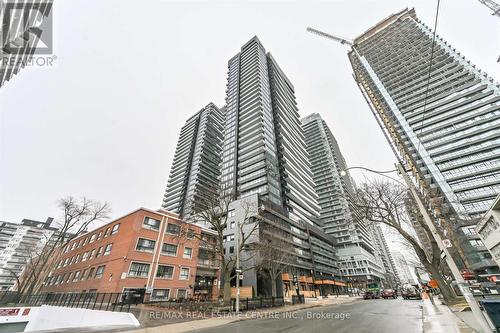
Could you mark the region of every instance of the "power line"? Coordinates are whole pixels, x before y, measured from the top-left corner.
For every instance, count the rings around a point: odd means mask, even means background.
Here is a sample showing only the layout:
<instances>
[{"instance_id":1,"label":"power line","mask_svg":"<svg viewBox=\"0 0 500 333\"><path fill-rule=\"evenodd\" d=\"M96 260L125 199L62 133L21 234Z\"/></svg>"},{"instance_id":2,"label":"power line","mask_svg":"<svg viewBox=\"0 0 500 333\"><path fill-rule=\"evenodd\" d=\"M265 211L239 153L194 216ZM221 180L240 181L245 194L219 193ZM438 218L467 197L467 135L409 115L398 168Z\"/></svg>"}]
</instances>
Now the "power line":
<instances>
[{"instance_id":1,"label":"power line","mask_svg":"<svg viewBox=\"0 0 500 333\"><path fill-rule=\"evenodd\" d=\"M435 17L433 36L431 48L430 60L426 86L425 93L423 110L420 124L419 135L422 133L423 125L424 119L425 121L425 116L429 91L430 81L432 69L432 63L434 56L435 43L437 26L439 14L440 0L438 0L437 3ZM418 144L416 152L418 153L421 144L421 140L417 134Z\"/></svg>"}]
</instances>

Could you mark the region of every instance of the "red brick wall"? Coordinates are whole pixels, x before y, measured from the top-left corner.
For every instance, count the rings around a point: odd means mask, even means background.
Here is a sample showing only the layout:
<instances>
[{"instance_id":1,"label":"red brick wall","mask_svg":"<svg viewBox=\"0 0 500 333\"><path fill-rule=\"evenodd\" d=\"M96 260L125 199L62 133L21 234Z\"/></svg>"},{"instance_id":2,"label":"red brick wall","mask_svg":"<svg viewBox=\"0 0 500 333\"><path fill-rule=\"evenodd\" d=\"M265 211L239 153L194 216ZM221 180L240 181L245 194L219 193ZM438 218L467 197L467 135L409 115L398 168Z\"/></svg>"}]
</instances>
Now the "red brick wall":
<instances>
[{"instance_id":1,"label":"red brick wall","mask_svg":"<svg viewBox=\"0 0 500 333\"><path fill-rule=\"evenodd\" d=\"M69 244L70 248L73 243L102 231L119 223L120 227L118 233L106 237L102 237L98 240L62 254L58 260L64 260L93 249L104 248L106 244L113 243L110 255L102 256L82 262L82 261L54 270L52 276L58 276L62 274L86 269L95 268L94 273L98 266L105 265L105 269L102 277L97 279L93 278L72 282L73 278L67 283L46 285L41 292L80 292L95 289L99 292L122 292L124 288L146 288L147 284L155 289L170 289L170 297L176 297L176 290L180 288L189 290L189 296L191 296L195 280L199 243L199 237L188 239L185 231L189 228L199 235L202 229L198 226L184 223L179 220L172 214L161 214L141 209L75 239ZM149 278L127 276L132 262L150 263ZM156 242L156 253L151 253L135 251L138 238L145 238ZM160 279L155 277L158 264L174 266L173 279ZM150 230L143 227L143 221L146 216L162 221L159 231ZM173 257L160 254L163 242L177 245L177 256ZM180 224L182 229L181 236L176 236L164 232L168 223ZM179 280L179 275L182 267L190 269L188 280ZM192 259L183 258L184 247L192 248Z\"/></svg>"}]
</instances>

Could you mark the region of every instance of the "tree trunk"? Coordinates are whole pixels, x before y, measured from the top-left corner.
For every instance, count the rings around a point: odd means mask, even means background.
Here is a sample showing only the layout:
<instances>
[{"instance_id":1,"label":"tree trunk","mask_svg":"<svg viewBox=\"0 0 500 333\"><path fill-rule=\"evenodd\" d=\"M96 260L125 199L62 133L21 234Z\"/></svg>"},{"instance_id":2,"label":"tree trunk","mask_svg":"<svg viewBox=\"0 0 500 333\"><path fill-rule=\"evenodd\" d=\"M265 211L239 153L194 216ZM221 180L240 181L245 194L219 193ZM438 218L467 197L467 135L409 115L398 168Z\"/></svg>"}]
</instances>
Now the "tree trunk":
<instances>
[{"instance_id":1,"label":"tree trunk","mask_svg":"<svg viewBox=\"0 0 500 333\"><path fill-rule=\"evenodd\" d=\"M424 265L431 275L432 279L436 280L437 282L442 295L445 302L448 303L456 298L454 293L453 291L443 278L439 270L439 268L434 265L430 264L426 264L428 265Z\"/></svg>"},{"instance_id":2,"label":"tree trunk","mask_svg":"<svg viewBox=\"0 0 500 333\"><path fill-rule=\"evenodd\" d=\"M224 275L223 294L224 305L231 305L231 296L230 271L226 271Z\"/></svg>"},{"instance_id":3,"label":"tree trunk","mask_svg":"<svg viewBox=\"0 0 500 333\"><path fill-rule=\"evenodd\" d=\"M272 297L277 297L277 293L276 278L271 278L272 293Z\"/></svg>"}]
</instances>

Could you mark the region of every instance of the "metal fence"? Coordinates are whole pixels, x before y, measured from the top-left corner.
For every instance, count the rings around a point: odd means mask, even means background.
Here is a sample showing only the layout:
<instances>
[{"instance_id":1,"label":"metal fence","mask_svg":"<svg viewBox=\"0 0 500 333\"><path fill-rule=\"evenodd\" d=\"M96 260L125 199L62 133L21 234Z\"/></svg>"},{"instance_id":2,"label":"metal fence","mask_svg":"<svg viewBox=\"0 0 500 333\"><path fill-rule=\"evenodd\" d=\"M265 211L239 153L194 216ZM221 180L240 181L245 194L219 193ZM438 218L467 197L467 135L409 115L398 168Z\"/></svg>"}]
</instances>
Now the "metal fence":
<instances>
[{"instance_id":1,"label":"metal fence","mask_svg":"<svg viewBox=\"0 0 500 333\"><path fill-rule=\"evenodd\" d=\"M285 305L284 298L282 297L260 297L258 298L250 298L240 299L239 306L240 304L240 310L253 310L257 309L264 308L276 307ZM236 300L234 298L233 303L233 309L235 309Z\"/></svg>"},{"instance_id":2,"label":"metal fence","mask_svg":"<svg viewBox=\"0 0 500 333\"><path fill-rule=\"evenodd\" d=\"M15 303L25 305L33 306L48 305L65 307L90 309L94 310L117 311L130 311L131 306L142 303L142 299L134 297L132 294L128 293L46 293L26 296L21 298L19 294L9 293L0 294L0 304L11 304Z\"/></svg>"}]
</instances>

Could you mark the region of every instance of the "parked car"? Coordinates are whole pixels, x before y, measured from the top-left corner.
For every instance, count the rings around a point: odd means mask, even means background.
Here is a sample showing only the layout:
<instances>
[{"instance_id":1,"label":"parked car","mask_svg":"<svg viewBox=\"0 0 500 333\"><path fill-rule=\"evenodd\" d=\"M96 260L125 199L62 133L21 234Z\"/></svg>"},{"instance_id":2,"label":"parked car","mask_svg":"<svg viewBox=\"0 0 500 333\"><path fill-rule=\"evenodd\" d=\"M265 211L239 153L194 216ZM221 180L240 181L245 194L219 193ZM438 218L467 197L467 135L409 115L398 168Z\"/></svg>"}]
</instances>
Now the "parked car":
<instances>
[{"instance_id":1,"label":"parked car","mask_svg":"<svg viewBox=\"0 0 500 333\"><path fill-rule=\"evenodd\" d=\"M407 300L410 299L416 299L421 300L422 298L419 288L418 290L414 285L411 285L404 287L402 291L402 297Z\"/></svg>"},{"instance_id":2,"label":"parked car","mask_svg":"<svg viewBox=\"0 0 500 333\"><path fill-rule=\"evenodd\" d=\"M363 299L373 299L375 298L375 294L371 291L365 291L364 296L363 294Z\"/></svg>"},{"instance_id":3,"label":"parked car","mask_svg":"<svg viewBox=\"0 0 500 333\"><path fill-rule=\"evenodd\" d=\"M366 290L363 296L364 299L377 299L381 296L379 291L376 291Z\"/></svg>"},{"instance_id":4,"label":"parked car","mask_svg":"<svg viewBox=\"0 0 500 333\"><path fill-rule=\"evenodd\" d=\"M382 292L382 298L386 299L391 298L396 299L397 297L397 293L392 289L384 289Z\"/></svg>"}]
</instances>

